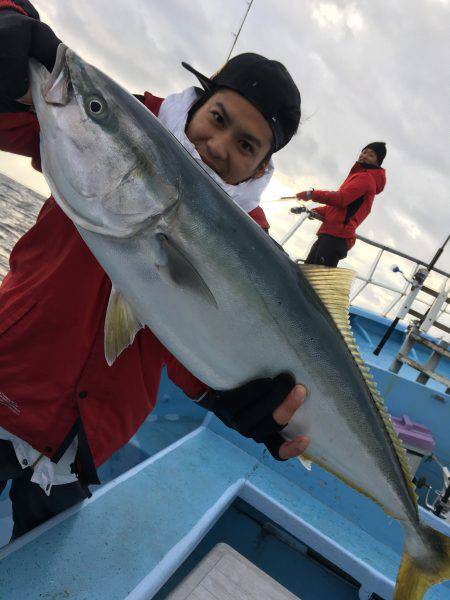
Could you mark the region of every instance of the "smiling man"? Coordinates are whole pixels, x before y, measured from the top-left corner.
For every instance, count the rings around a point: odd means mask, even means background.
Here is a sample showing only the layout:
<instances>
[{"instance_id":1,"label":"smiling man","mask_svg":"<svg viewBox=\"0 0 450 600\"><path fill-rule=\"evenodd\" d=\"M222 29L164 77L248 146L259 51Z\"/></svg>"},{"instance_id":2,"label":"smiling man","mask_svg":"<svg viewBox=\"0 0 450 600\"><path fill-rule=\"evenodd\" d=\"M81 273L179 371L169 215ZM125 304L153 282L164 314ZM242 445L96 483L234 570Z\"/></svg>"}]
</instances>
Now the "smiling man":
<instances>
[{"instance_id":1,"label":"smiling man","mask_svg":"<svg viewBox=\"0 0 450 600\"><path fill-rule=\"evenodd\" d=\"M386 155L386 146L384 142L373 142L364 147L346 179L337 191L309 190L298 193L297 198L301 200L312 200L325 205L314 209L314 212L323 218L323 222L317 233L318 237L311 248L305 262L309 264L317 264L332 267L336 267L339 261L345 258L349 249L353 247L356 241L355 234L357 228L370 214L375 196L383 191L386 181L386 174L381 165Z\"/></svg>"},{"instance_id":2,"label":"smiling man","mask_svg":"<svg viewBox=\"0 0 450 600\"><path fill-rule=\"evenodd\" d=\"M234 185L238 184L248 178L248 172L252 172L252 180L261 177L267 168L268 161L266 157L271 150L272 134L268 124L259 112L237 93L231 90L224 89L219 91L202 107L197 111L187 127L187 135L196 148L203 162L212 169L227 183Z\"/></svg>"},{"instance_id":3,"label":"smiling man","mask_svg":"<svg viewBox=\"0 0 450 600\"><path fill-rule=\"evenodd\" d=\"M14 538L89 495L87 485L98 482L96 469L132 437L155 405L162 368L166 366L169 377L192 398L244 435L264 444L277 460L286 460L303 452L310 441L302 436L288 442L279 434L305 399L306 389L286 373L272 379L259 379L234 390L211 390L185 369L147 328L139 331L134 341L109 368L104 357L104 323L111 283L73 226L52 198L47 199L35 224L19 241L11 252L10 269L0 288L0 491L12 480L10 495L13 504ZM139 97L228 194L265 229L269 227L258 201L273 172L271 155L285 146L296 132L300 118L300 93L283 64L249 52L231 59L212 79L185 65L200 81L202 89L192 87L164 99L147 92ZM29 104L28 60L32 56L52 71L60 41L49 27L41 23L34 7L26 0L0 0L0 149L30 157L34 167L40 170L39 123Z\"/></svg>"}]
</instances>

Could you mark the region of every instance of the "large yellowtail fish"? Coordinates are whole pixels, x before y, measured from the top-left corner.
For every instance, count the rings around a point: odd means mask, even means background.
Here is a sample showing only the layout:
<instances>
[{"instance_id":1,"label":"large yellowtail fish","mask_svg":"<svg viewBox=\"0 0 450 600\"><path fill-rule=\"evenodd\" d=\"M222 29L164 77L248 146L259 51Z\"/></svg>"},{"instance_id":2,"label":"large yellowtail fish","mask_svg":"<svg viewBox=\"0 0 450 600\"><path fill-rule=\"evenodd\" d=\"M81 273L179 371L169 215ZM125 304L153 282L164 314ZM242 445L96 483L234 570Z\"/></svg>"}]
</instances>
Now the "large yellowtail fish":
<instances>
[{"instance_id":1,"label":"large yellowtail fish","mask_svg":"<svg viewBox=\"0 0 450 600\"><path fill-rule=\"evenodd\" d=\"M419 521L417 500L405 456L371 376L357 350L348 322L348 295L353 275L352 271L314 266L299 267L235 204L148 110L115 82L62 45L51 77L41 65L31 63L32 96L41 127L42 168L54 196L114 284L105 322L105 356L110 364L131 343L137 330L146 324L170 351L199 378L215 389L232 389L258 377L274 376L288 370L309 388L309 398L284 432L287 438L303 433L312 437L307 457L381 506L387 514L401 522L405 533L404 550L394 595L395 600L420 600L428 587L450 577L450 539Z\"/></svg>"}]
</instances>

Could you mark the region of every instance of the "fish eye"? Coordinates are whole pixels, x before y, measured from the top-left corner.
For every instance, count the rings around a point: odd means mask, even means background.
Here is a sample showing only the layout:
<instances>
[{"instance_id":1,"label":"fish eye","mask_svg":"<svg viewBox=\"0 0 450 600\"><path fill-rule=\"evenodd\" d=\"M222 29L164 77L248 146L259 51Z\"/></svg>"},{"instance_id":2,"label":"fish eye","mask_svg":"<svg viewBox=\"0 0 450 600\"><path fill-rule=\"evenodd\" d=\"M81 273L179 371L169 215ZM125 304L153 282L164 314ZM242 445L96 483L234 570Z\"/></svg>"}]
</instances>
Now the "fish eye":
<instances>
[{"instance_id":1,"label":"fish eye","mask_svg":"<svg viewBox=\"0 0 450 600\"><path fill-rule=\"evenodd\" d=\"M106 101L102 98L97 96L93 96L88 99L87 103L87 107L89 114L95 117L104 115L107 110L107 106Z\"/></svg>"},{"instance_id":2,"label":"fish eye","mask_svg":"<svg viewBox=\"0 0 450 600\"><path fill-rule=\"evenodd\" d=\"M90 111L96 114L100 112L101 112L102 108L103 108L101 103L96 100L92 100L90 103Z\"/></svg>"}]
</instances>

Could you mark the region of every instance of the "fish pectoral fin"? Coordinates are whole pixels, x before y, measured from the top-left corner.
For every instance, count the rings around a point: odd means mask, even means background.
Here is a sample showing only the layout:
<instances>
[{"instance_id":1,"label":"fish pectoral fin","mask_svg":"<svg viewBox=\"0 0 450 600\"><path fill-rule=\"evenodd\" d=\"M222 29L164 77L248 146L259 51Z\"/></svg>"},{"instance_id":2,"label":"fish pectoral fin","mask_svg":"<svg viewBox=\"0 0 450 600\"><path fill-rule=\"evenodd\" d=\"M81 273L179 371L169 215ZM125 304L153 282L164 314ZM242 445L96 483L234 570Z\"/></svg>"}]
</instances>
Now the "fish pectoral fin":
<instances>
[{"instance_id":1,"label":"fish pectoral fin","mask_svg":"<svg viewBox=\"0 0 450 600\"><path fill-rule=\"evenodd\" d=\"M113 286L111 292L108 304L105 321L104 332L105 358L110 367L125 348L132 344L136 334L143 326L139 320L134 314L132 309L122 294L118 291Z\"/></svg>"},{"instance_id":2,"label":"fish pectoral fin","mask_svg":"<svg viewBox=\"0 0 450 600\"><path fill-rule=\"evenodd\" d=\"M157 246L155 262L156 267L163 280L167 282L191 291L216 308L218 307L213 294L204 280L198 271L185 254L165 235L160 233L156 235Z\"/></svg>"},{"instance_id":3,"label":"fish pectoral fin","mask_svg":"<svg viewBox=\"0 0 450 600\"><path fill-rule=\"evenodd\" d=\"M309 471L313 470L312 469L312 461L308 459L303 457L302 455L298 455L297 457L300 462L305 469Z\"/></svg>"}]
</instances>

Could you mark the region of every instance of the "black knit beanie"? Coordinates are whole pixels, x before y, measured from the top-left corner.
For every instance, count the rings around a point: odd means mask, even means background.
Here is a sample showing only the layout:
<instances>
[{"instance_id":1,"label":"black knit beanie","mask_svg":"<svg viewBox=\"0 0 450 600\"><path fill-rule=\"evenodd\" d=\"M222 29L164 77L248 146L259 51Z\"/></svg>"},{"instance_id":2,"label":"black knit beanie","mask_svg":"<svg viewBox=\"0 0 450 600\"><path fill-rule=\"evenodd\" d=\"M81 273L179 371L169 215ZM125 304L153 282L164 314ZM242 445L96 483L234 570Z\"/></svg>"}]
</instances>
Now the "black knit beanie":
<instances>
[{"instance_id":1,"label":"black knit beanie","mask_svg":"<svg viewBox=\"0 0 450 600\"><path fill-rule=\"evenodd\" d=\"M386 149L386 144L383 142L374 142L365 146L363 149L370 149L374 151L377 156L378 165L381 166L382 163L386 155L387 150Z\"/></svg>"}]
</instances>

